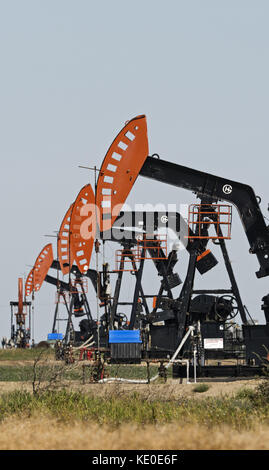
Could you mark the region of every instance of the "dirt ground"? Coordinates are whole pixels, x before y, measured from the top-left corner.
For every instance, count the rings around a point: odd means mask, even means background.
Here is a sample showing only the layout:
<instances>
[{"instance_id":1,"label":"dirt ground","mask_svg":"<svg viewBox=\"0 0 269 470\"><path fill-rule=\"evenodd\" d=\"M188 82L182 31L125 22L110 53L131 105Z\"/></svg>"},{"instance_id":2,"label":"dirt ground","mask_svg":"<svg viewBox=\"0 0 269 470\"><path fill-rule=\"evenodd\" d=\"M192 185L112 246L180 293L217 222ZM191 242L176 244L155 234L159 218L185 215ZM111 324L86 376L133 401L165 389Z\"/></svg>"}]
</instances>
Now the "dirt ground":
<instances>
[{"instance_id":1,"label":"dirt ground","mask_svg":"<svg viewBox=\"0 0 269 470\"><path fill-rule=\"evenodd\" d=\"M227 381L218 382L210 381L198 382L205 383L209 386L208 390L202 393L194 393L194 389L197 384L193 383L187 384L185 379L182 384L177 380L169 379L166 384L140 384L118 383L96 384L87 384L83 385L77 382L66 382L62 384L70 390L79 390L86 393L91 393L98 396L106 396L110 394L130 394L134 392L138 392L143 396L158 398L168 397L172 399L182 397L190 398L195 396L195 398L215 397L228 396L233 394L244 388L253 389L262 381L259 379ZM0 394L7 392L18 390L23 390L32 391L32 384L28 382L0 382Z\"/></svg>"}]
</instances>

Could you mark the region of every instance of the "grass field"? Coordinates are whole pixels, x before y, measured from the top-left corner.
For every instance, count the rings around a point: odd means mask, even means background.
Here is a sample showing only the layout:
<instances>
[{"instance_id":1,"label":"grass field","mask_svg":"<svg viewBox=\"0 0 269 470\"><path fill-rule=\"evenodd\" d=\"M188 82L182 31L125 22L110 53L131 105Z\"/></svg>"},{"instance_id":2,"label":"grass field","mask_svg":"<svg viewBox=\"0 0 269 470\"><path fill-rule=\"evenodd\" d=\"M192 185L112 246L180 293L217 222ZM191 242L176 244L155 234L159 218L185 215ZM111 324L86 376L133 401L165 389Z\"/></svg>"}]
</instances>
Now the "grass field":
<instances>
[{"instance_id":1,"label":"grass field","mask_svg":"<svg viewBox=\"0 0 269 470\"><path fill-rule=\"evenodd\" d=\"M37 348L32 348L30 349L4 349L0 350L0 363L1 365L1 361L32 361L42 352L46 358L54 358L54 350L52 349L46 349L42 350Z\"/></svg>"},{"instance_id":2,"label":"grass field","mask_svg":"<svg viewBox=\"0 0 269 470\"><path fill-rule=\"evenodd\" d=\"M50 351L35 363L36 356L29 357L32 352L24 360L16 353L11 360L13 351L7 351L8 355L1 353L0 370L0 449L175 449L269 449L269 379L250 381L246 383L201 384L183 385L169 378L167 385L160 382L148 385L116 384L110 385L92 384L81 385L81 363L69 366L54 361ZM109 375L146 377L146 367L133 366L110 366Z\"/></svg>"},{"instance_id":3,"label":"grass field","mask_svg":"<svg viewBox=\"0 0 269 470\"><path fill-rule=\"evenodd\" d=\"M9 363L5 362L4 364L0 362L0 381L9 382L26 382L33 381L35 373L37 380L46 381L52 376L58 374L64 380L83 381L83 373L82 364L69 365L67 368L62 362L51 363L46 361L39 361L34 369L33 362L27 361L23 365L21 361L11 361L10 359ZM120 377L128 379L138 379L147 380L147 372L146 367L141 367L129 365L106 365L106 375L112 377ZM150 366L150 376L152 377L157 374L158 368L157 366ZM92 368L88 367L85 370L85 379L89 380L91 369ZM171 377L171 369L166 376Z\"/></svg>"}]
</instances>

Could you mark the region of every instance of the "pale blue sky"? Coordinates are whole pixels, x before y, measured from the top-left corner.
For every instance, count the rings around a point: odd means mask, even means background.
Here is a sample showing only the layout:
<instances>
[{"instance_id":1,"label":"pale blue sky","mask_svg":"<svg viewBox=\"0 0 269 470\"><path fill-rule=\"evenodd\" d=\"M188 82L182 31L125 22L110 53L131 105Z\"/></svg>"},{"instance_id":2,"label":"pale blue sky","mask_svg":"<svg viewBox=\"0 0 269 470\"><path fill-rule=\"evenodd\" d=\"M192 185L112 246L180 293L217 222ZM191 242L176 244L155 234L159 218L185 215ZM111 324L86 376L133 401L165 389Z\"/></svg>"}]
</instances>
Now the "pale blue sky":
<instances>
[{"instance_id":1,"label":"pale blue sky","mask_svg":"<svg viewBox=\"0 0 269 470\"><path fill-rule=\"evenodd\" d=\"M0 176L1 203L1 266L0 336L10 336L9 301L17 298L17 278L28 271L42 247L51 240L43 236L58 229L65 212L83 185L94 178L77 165L100 165L110 144L126 120L143 113L147 115L150 153L157 152L165 159L249 184L262 199L262 209L267 217L268 185L269 64L268 59L269 35L269 2L260 0L184 0L105 1L67 0L0 0L0 136L1 171ZM228 247L243 299L254 317L264 322L259 300L269 289L268 279L257 280L255 275L258 265L255 256L248 254L248 243L238 216L234 210L233 238ZM195 203L191 193L144 180L140 177L127 200L131 202ZM44 285L35 298L35 336L37 340L44 339L51 328L54 306L54 288ZM203 283L212 282L222 287L226 279L220 265ZM184 277L187 258L183 256L177 267L180 275Z\"/></svg>"}]
</instances>

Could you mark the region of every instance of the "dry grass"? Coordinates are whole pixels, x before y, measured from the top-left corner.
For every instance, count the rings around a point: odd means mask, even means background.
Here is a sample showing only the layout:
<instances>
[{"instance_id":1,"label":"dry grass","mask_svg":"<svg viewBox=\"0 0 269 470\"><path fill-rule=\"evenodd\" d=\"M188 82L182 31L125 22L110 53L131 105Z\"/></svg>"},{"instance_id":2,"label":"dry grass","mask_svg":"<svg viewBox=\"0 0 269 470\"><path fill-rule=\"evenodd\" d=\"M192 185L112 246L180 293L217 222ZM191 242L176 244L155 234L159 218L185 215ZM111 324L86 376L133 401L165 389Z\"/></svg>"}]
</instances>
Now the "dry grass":
<instances>
[{"instance_id":1,"label":"dry grass","mask_svg":"<svg viewBox=\"0 0 269 470\"><path fill-rule=\"evenodd\" d=\"M194 393L199 384L186 385L169 379L167 384L156 383L148 385L120 384L92 385L82 385L80 381L62 381L60 389L52 395L40 394L32 394L32 382L0 382L0 397L2 401L2 420L0 424L0 450L170 450L269 450L269 402L253 405L250 396L262 380L245 380L233 382L211 382L208 387L203 386L203 393Z\"/></svg>"},{"instance_id":2,"label":"dry grass","mask_svg":"<svg viewBox=\"0 0 269 470\"><path fill-rule=\"evenodd\" d=\"M210 431L205 427L196 424L180 426L176 424L138 426L130 424L125 424L113 429L111 427L77 422L70 424L58 423L55 419L44 416L21 419L14 417L6 418L0 425L0 449L5 450L123 450L131 449L138 450L194 450L269 450L269 426L258 426L250 431L238 432L227 427L211 428Z\"/></svg>"}]
</instances>

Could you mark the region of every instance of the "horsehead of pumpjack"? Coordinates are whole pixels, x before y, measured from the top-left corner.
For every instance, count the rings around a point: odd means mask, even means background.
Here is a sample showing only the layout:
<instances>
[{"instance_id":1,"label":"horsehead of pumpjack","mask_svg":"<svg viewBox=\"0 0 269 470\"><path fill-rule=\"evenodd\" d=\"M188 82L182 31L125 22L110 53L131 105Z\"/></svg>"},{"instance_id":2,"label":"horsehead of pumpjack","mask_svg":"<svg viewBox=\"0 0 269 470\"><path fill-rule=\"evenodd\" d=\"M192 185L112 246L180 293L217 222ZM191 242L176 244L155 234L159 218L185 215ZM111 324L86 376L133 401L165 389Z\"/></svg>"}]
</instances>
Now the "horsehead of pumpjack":
<instances>
[{"instance_id":1,"label":"horsehead of pumpjack","mask_svg":"<svg viewBox=\"0 0 269 470\"><path fill-rule=\"evenodd\" d=\"M44 281L48 271L53 261L53 249L51 243L45 246L41 251L36 259L35 263L33 267L29 273L25 285L25 297L29 296L31 293L39 291Z\"/></svg>"}]
</instances>

